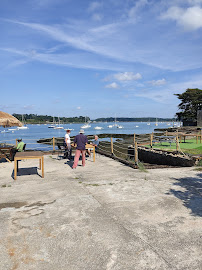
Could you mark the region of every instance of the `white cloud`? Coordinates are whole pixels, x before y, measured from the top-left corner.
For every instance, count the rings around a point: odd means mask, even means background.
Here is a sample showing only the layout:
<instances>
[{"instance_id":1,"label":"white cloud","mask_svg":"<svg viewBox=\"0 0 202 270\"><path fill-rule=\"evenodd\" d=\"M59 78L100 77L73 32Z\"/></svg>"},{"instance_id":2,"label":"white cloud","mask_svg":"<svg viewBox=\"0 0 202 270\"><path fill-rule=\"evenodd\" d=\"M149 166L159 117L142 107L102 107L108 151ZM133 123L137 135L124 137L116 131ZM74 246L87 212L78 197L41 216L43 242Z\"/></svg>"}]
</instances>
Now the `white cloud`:
<instances>
[{"instance_id":1,"label":"white cloud","mask_svg":"<svg viewBox=\"0 0 202 270\"><path fill-rule=\"evenodd\" d=\"M88 8L88 11L91 12L92 12L98 9L102 6L102 3L98 2L94 2L90 3L90 4Z\"/></svg>"},{"instance_id":2,"label":"white cloud","mask_svg":"<svg viewBox=\"0 0 202 270\"><path fill-rule=\"evenodd\" d=\"M154 80L147 82L153 85L154 86L158 86L166 84L166 80L165 79L162 79L158 80Z\"/></svg>"},{"instance_id":3,"label":"white cloud","mask_svg":"<svg viewBox=\"0 0 202 270\"><path fill-rule=\"evenodd\" d=\"M95 21L101 21L102 19L102 15L101 15L97 13L96 13L92 15L92 19Z\"/></svg>"},{"instance_id":4,"label":"white cloud","mask_svg":"<svg viewBox=\"0 0 202 270\"><path fill-rule=\"evenodd\" d=\"M201 4L202 2L202 0L187 0L188 3L194 5Z\"/></svg>"},{"instance_id":5,"label":"white cloud","mask_svg":"<svg viewBox=\"0 0 202 270\"><path fill-rule=\"evenodd\" d=\"M178 25L182 26L183 27L187 30L196 30L202 27L202 8L201 8L198 6L196 6L190 7L186 9L174 6L170 8L163 14L161 16L162 19L170 19L176 21Z\"/></svg>"},{"instance_id":6,"label":"white cloud","mask_svg":"<svg viewBox=\"0 0 202 270\"><path fill-rule=\"evenodd\" d=\"M79 106L76 108L79 110L82 108Z\"/></svg>"},{"instance_id":7,"label":"white cloud","mask_svg":"<svg viewBox=\"0 0 202 270\"><path fill-rule=\"evenodd\" d=\"M125 73L120 73L114 74L114 76L113 77L119 81L128 81L137 80L142 78L141 74L139 73L134 74L133 72L123 72Z\"/></svg>"},{"instance_id":8,"label":"white cloud","mask_svg":"<svg viewBox=\"0 0 202 270\"><path fill-rule=\"evenodd\" d=\"M106 84L105 88L109 88L118 89L119 87L119 85L115 82L112 83L107 85Z\"/></svg>"},{"instance_id":9,"label":"white cloud","mask_svg":"<svg viewBox=\"0 0 202 270\"><path fill-rule=\"evenodd\" d=\"M138 11L140 11L138 10L142 8L149 3L148 2L147 0L140 0L138 1L137 1L135 5L129 10L128 14L129 18L134 18L136 16Z\"/></svg>"}]
</instances>

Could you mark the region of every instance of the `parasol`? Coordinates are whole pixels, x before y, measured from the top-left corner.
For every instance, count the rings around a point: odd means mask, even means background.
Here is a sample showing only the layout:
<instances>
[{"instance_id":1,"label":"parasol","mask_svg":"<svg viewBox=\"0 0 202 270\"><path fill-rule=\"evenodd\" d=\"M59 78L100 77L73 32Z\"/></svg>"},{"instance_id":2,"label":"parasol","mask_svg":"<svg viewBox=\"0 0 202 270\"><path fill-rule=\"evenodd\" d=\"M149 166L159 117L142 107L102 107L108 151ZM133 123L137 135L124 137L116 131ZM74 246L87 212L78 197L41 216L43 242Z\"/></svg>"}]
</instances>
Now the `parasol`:
<instances>
[{"instance_id":1,"label":"parasol","mask_svg":"<svg viewBox=\"0 0 202 270\"><path fill-rule=\"evenodd\" d=\"M14 126L18 126L20 127L24 125L18 120L18 119L11 115L7 113L0 111L0 126L9 127Z\"/></svg>"}]
</instances>

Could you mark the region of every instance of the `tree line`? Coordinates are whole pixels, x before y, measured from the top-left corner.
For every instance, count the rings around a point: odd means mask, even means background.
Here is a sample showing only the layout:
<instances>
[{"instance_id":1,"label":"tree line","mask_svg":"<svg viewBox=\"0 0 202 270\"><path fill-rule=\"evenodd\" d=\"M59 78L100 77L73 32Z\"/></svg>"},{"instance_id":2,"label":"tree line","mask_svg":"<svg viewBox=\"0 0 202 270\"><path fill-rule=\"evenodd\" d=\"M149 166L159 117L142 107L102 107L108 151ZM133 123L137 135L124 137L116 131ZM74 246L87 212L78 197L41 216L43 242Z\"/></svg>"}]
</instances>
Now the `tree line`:
<instances>
[{"instance_id":1,"label":"tree line","mask_svg":"<svg viewBox=\"0 0 202 270\"><path fill-rule=\"evenodd\" d=\"M25 114L23 115L14 113L13 116L20 120L21 121L26 121L26 123L34 124L35 123L52 123L54 120L53 116L45 115L29 114ZM90 121L103 122L114 122L115 120L115 118L113 117L103 118L99 118L92 120L88 117L82 116L78 116L80 117L60 117L60 121L63 123L82 123ZM153 117L146 117L134 118L122 117L118 117L117 119L116 117L116 121L123 122L155 122L157 118ZM173 121L176 119L174 118L158 118L158 121L162 122L167 121ZM55 121L58 122L58 118L56 116Z\"/></svg>"},{"instance_id":2,"label":"tree line","mask_svg":"<svg viewBox=\"0 0 202 270\"><path fill-rule=\"evenodd\" d=\"M17 118L17 119L21 121L25 121L25 122L30 124L41 123L48 123L57 122L59 121L58 117L54 117L49 115L45 115L29 114L18 114L14 113L13 116ZM60 122L65 123L84 123L85 121L89 121L90 119L89 117L81 116L77 117L60 117Z\"/></svg>"}]
</instances>

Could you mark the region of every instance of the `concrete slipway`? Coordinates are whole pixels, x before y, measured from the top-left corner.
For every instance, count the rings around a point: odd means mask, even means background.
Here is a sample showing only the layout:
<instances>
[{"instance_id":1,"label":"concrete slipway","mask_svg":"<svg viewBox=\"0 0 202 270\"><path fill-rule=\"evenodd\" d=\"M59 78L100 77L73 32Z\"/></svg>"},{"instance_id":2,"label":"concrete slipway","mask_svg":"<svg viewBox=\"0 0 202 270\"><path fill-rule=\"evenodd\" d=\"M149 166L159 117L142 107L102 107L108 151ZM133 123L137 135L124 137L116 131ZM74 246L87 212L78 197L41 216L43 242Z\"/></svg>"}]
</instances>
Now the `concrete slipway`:
<instances>
[{"instance_id":1,"label":"concrete slipway","mask_svg":"<svg viewBox=\"0 0 202 270\"><path fill-rule=\"evenodd\" d=\"M34 269L49 270L137 270L153 269L157 270L172 269L202 269L202 199L201 195L202 173L191 168L152 169L147 172L135 170L107 157L97 155L95 164L89 157L84 168L79 166L76 170L72 170L65 160L57 160L55 156L45 156L45 179L36 174L38 162L32 160L20 162L20 170L16 181L11 177L13 172L13 163L0 162L0 270L30 270Z\"/></svg>"}]
</instances>

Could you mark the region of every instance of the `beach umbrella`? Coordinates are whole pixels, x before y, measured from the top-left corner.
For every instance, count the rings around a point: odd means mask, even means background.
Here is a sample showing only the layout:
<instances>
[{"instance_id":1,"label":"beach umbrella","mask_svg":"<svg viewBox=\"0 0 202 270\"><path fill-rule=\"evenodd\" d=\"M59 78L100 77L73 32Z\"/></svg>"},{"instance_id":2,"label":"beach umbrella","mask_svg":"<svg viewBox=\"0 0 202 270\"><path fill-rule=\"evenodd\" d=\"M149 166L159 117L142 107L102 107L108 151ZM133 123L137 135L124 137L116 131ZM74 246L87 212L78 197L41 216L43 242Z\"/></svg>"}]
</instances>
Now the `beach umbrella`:
<instances>
[{"instance_id":1,"label":"beach umbrella","mask_svg":"<svg viewBox=\"0 0 202 270\"><path fill-rule=\"evenodd\" d=\"M19 126L20 127L24 125L18 120L18 119L11 115L7 113L0 111L0 126L7 127L15 126Z\"/></svg>"}]
</instances>

